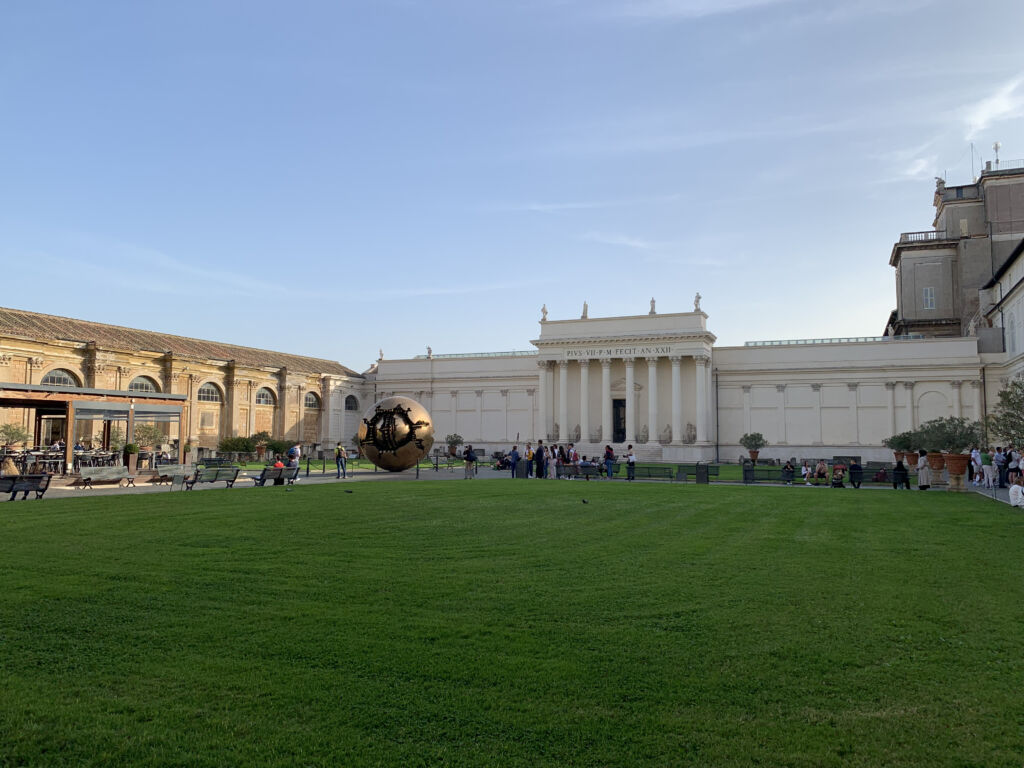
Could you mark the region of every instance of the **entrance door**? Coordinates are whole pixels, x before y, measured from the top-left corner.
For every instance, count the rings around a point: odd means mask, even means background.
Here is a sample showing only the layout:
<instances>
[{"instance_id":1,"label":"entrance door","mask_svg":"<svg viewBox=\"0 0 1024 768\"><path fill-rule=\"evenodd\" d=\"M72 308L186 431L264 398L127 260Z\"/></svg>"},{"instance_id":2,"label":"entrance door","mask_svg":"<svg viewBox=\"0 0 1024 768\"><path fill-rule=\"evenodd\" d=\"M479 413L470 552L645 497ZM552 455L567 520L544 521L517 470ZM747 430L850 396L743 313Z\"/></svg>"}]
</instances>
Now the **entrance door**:
<instances>
[{"instance_id":1,"label":"entrance door","mask_svg":"<svg viewBox=\"0 0 1024 768\"><path fill-rule=\"evenodd\" d=\"M625 399L613 399L612 408L613 413L612 438L612 443L621 443L625 441L626 425L626 404Z\"/></svg>"}]
</instances>

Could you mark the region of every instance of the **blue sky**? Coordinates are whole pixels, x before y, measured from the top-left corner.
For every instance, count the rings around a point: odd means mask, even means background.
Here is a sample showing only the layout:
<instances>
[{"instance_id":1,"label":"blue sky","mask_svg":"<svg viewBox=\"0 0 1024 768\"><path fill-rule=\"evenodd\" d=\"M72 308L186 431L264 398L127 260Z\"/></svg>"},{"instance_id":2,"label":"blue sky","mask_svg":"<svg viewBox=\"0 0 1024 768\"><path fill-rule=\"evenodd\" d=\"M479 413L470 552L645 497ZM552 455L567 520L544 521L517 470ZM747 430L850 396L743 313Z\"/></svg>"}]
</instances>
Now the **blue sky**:
<instances>
[{"instance_id":1,"label":"blue sky","mask_svg":"<svg viewBox=\"0 0 1024 768\"><path fill-rule=\"evenodd\" d=\"M363 371L383 348L386 357L530 348L544 303L553 319L578 317L585 299L593 316L647 313L652 295L660 312L689 311L697 290L721 345L759 339L880 334L896 299L888 254L899 233L931 227L933 176L969 183L973 140L977 168L1000 140L1004 159L1024 158L1024 67L1018 51L1024 3L938 0L578 0L305 2L9 2L0 6L0 249L6 306L336 359Z\"/></svg>"}]
</instances>

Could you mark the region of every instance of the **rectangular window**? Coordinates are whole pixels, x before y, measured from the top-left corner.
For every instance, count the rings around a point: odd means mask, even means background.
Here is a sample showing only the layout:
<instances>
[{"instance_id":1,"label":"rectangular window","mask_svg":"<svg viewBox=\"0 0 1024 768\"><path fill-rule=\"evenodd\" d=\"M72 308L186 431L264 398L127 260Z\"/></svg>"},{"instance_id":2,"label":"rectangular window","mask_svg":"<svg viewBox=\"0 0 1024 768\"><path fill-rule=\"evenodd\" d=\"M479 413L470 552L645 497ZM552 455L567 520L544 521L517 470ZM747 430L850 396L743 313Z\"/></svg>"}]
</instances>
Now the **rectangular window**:
<instances>
[{"instance_id":1,"label":"rectangular window","mask_svg":"<svg viewBox=\"0 0 1024 768\"><path fill-rule=\"evenodd\" d=\"M923 287L923 298L922 309L935 309L935 292L934 287Z\"/></svg>"}]
</instances>

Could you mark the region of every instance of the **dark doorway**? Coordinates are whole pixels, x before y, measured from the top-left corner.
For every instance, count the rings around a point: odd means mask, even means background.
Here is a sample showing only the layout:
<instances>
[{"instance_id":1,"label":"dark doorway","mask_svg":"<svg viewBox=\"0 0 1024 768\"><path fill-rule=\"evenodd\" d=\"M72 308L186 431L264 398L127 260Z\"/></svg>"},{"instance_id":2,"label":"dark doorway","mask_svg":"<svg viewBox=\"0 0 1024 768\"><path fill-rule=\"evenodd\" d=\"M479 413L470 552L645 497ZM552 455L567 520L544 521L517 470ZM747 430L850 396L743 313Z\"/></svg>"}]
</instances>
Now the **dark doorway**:
<instances>
[{"instance_id":1,"label":"dark doorway","mask_svg":"<svg viewBox=\"0 0 1024 768\"><path fill-rule=\"evenodd\" d=\"M625 441L626 425L626 406L625 399L613 399L612 406L613 413L612 438L612 443L621 443Z\"/></svg>"}]
</instances>

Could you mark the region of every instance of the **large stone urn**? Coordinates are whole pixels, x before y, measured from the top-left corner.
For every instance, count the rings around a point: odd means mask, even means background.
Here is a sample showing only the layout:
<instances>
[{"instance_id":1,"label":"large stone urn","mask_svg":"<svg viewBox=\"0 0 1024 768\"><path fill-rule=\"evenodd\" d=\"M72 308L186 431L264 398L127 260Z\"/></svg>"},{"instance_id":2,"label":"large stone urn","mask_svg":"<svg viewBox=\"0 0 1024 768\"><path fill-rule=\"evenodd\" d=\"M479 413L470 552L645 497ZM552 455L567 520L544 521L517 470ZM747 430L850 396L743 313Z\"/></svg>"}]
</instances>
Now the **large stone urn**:
<instances>
[{"instance_id":1,"label":"large stone urn","mask_svg":"<svg viewBox=\"0 0 1024 768\"><path fill-rule=\"evenodd\" d=\"M927 462L931 469L936 472L943 470L945 466L945 462L942 453L936 452L928 452L926 456Z\"/></svg>"},{"instance_id":2,"label":"large stone urn","mask_svg":"<svg viewBox=\"0 0 1024 768\"><path fill-rule=\"evenodd\" d=\"M965 490L964 478L970 461L970 456L966 454L952 453L944 453L943 457L946 469L948 470L950 481L950 490L955 491L961 491Z\"/></svg>"}]
</instances>

